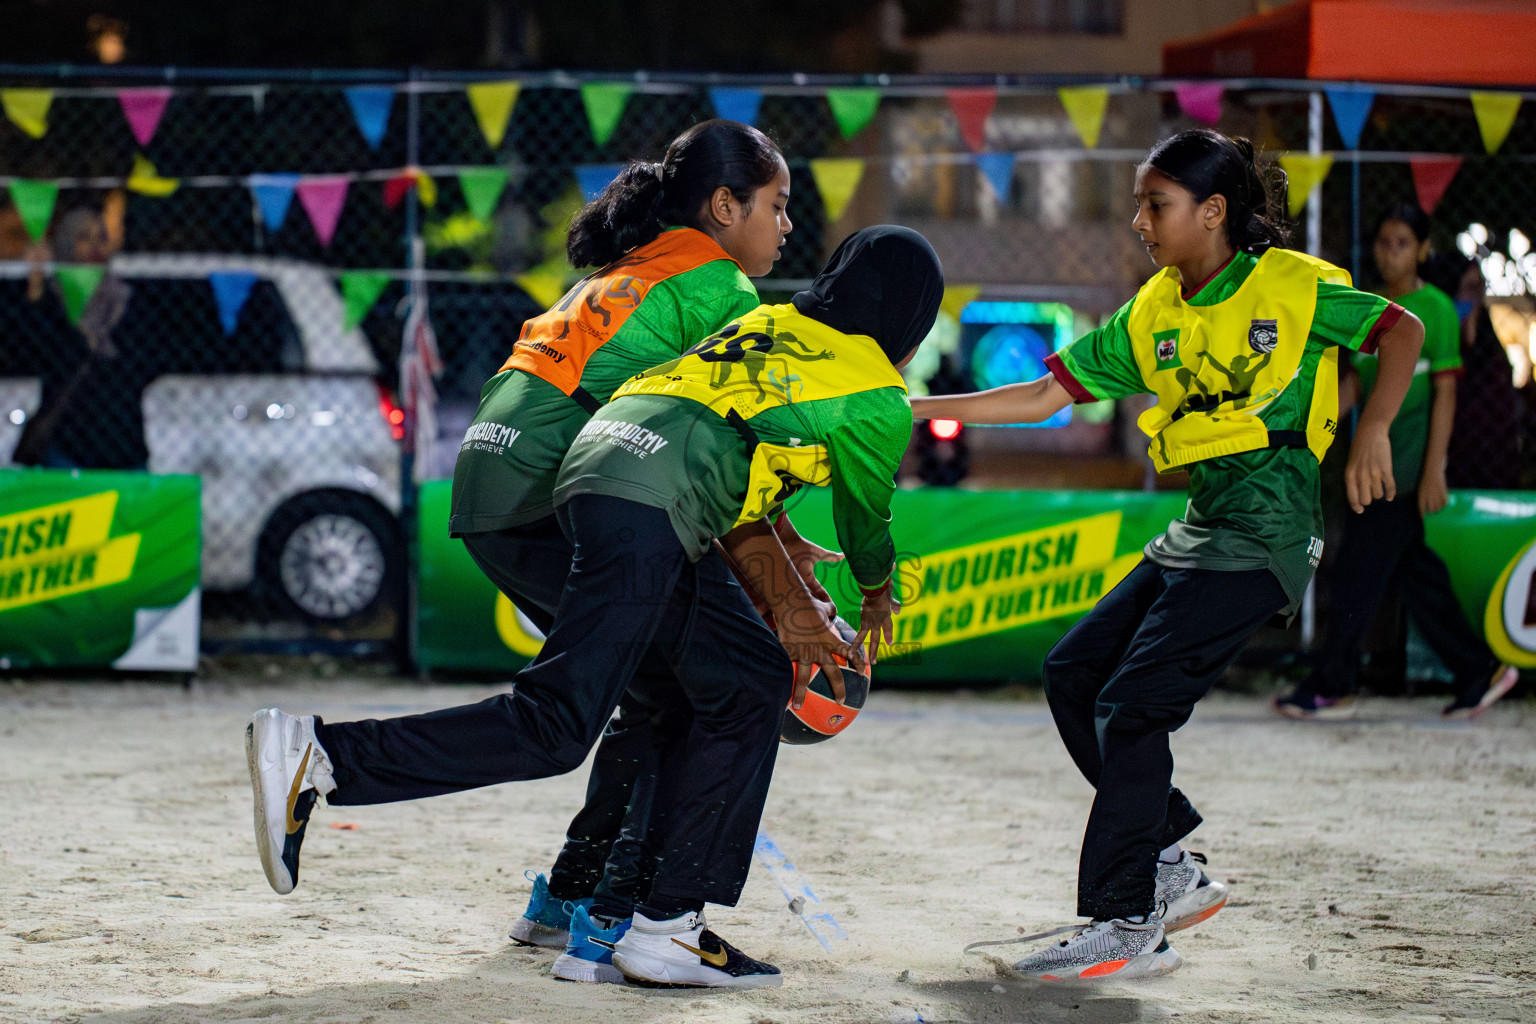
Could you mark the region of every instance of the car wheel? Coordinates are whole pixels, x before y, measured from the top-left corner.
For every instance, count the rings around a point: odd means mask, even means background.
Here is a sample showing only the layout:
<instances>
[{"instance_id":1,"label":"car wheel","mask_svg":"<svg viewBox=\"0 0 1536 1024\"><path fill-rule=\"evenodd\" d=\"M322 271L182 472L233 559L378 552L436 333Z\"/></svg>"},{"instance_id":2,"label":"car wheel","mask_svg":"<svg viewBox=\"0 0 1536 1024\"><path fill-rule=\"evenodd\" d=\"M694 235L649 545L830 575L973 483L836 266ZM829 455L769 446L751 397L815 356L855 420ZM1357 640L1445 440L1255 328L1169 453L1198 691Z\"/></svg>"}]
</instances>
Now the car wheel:
<instances>
[{"instance_id":1,"label":"car wheel","mask_svg":"<svg viewBox=\"0 0 1536 1024\"><path fill-rule=\"evenodd\" d=\"M404 571L396 523L368 499L346 494L317 494L303 496L282 507L273 517L260 545L258 569L273 590L302 617L313 621L336 622L362 617L397 598Z\"/></svg>"}]
</instances>

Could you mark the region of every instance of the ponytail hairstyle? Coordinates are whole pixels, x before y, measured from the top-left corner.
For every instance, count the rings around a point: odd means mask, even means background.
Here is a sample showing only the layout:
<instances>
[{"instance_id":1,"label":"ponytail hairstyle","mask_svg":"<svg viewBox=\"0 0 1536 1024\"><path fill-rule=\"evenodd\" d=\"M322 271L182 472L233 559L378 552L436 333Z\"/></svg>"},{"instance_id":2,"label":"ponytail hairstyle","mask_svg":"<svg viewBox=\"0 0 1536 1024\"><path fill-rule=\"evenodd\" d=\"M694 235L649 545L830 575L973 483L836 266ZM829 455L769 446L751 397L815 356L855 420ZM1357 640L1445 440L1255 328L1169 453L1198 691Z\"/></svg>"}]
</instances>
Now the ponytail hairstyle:
<instances>
[{"instance_id":1,"label":"ponytail hairstyle","mask_svg":"<svg viewBox=\"0 0 1536 1024\"><path fill-rule=\"evenodd\" d=\"M1281 213L1286 183L1284 172L1273 166L1267 174L1258 167L1253 146L1246 137L1231 138L1210 129L1196 129L1179 133L1155 145L1144 163L1188 190L1198 204L1219 193L1226 199L1226 233L1233 250L1260 256L1267 248L1284 246L1290 238Z\"/></svg>"},{"instance_id":2,"label":"ponytail hairstyle","mask_svg":"<svg viewBox=\"0 0 1536 1024\"><path fill-rule=\"evenodd\" d=\"M1416 203L1405 201L1392 204L1376 221L1370 236L1374 242L1387 222L1397 221L1405 224L1410 230L1418 243L1422 244L1430 238L1431 222L1429 216Z\"/></svg>"},{"instance_id":3,"label":"ponytail hairstyle","mask_svg":"<svg viewBox=\"0 0 1536 1024\"><path fill-rule=\"evenodd\" d=\"M701 210L718 188L725 186L749 213L756 191L774 180L785 162L777 146L758 129L732 120L712 119L694 125L672 141L661 163L637 162L629 164L597 197L574 215L567 241L567 256L574 267L605 266L634 248L649 243L670 226L698 227Z\"/></svg>"}]
</instances>

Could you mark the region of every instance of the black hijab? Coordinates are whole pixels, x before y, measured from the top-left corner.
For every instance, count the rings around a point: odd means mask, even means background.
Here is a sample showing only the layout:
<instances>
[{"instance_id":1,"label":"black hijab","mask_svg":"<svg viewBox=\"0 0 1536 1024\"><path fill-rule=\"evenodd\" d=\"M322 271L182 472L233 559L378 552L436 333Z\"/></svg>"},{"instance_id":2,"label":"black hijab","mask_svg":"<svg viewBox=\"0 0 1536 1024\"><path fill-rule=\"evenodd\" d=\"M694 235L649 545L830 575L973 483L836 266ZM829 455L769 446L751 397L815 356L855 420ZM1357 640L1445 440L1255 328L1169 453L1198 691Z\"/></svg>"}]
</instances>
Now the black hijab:
<instances>
[{"instance_id":1,"label":"black hijab","mask_svg":"<svg viewBox=\"0 0 1536 1024\"><path fill-rule=\"evenodd\" d=\"M792 302L800 313L843 333L873 337L894 366L902 361L921 343L933 326L943 293L943 276L939 258L925 238L913 229L892 225L882 225L861 230L846 238L808 289L794 294Z\"/></svg>"}]
</instances>

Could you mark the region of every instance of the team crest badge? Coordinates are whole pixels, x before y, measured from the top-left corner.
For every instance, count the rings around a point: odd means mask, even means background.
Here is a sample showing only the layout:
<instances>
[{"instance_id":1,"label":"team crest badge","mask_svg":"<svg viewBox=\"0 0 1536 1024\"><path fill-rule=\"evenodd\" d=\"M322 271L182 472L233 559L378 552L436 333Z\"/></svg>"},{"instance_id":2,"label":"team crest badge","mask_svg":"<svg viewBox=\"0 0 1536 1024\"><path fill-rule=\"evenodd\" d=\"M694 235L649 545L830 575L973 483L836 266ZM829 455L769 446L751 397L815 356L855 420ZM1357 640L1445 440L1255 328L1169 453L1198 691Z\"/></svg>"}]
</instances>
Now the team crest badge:
<instances>
[{"instance_id":1,"label":"team crest badge","mask_svg":"<svg viewBox=\"0 0 1536 1024\"><path fill-rule=\"evenodd\" d=\"M1165 370L1181 366L1178 348L1179 332L1175 330L1153 333L1154 349L1157 370Z\"/></svg>"},{"instance_id":2,"label":"team crest badge","mask_svg":"<svg viewBox=\"0 0 1536 1024\"><path fill-rule=\"evenodd\" d=\"M1255 319L1251 321L1248 342L1254 352L1261 354L1273 353L1278 343L1278 328L1277 321L1273 319Z\"/></svg>"}]
</instances>

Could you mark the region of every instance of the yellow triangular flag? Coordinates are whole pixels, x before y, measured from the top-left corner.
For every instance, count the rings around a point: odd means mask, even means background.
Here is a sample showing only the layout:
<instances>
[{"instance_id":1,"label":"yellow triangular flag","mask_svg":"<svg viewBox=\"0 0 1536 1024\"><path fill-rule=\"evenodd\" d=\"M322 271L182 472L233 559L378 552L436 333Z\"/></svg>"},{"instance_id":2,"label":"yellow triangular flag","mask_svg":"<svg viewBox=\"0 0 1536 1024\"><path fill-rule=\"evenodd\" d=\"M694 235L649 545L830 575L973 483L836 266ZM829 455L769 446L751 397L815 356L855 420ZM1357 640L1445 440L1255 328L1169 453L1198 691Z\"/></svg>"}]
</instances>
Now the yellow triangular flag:
<instances>
[{"instance_id":1,"label":"yellow triangular flag","mask_svg":"<svg viewBox=\"0 0 1536 1024\"><path fill-rule=\"evenodd\" d=\"M160 177L153 163L141 154L136 154L132 168L125 184L129 190L143 195L160 198L168 196L176 191L180 183L179 179Z\"/></svg>"},{"instance_id":2,"label":"yellow triangular flag","mask_svg":"<svg viewBox=\"0 0 1536 1024\"><path fill-rule=\"evenodd\" d=\"M414 176L416 184L417 196L422 205L427 208L434 208L437 200L437 190L434 179L419 168L411 168L410 171Z\"/></svg>"},{"instance_id":3,"label":"yellow triangular flag","mask_svg":"<svg viewBox=\"0 0 1536 1024\"><path fill-rule=\"evenodd\" d=\"M498 149L503 141L510 117L520 92L520 81L498 81L473 84L466 88L466 94L477 121L488 145L494 150Z\"/></svg>"},{"instance_id":4,"label":"yellow triangular flag","mask_svg":"<svg viewBox=\"0 0 1536 1024\"><path fill-rule=\"evenodd\" d=\"M1521 95L1514 93L1473 92L1469 95L1487 153L1493 154L1501 147L1512 128L1521 104Z\"/></svg>"},{"instance_id":5,"label":"yellow triangular flag","mask_svg":"<svg viewBox=\"0 0 1536 1024\"><path fill-rule=\"evenodd\" d=\"M41 138L47 131L47 115L54 95L52 90L44 89L0 89L0 102L7 117L31 138Z\"/></svg>"},{"instance_id":6,"label":"yellow triangular flag","mask_svg":"<svg viewBox=\"0 0 1536 1024\"><path fill-rule=\"evenodd\" d=\"M1334 162L1332 154L1312 154L1297 152L1281 154L1279 162L1287 177L1288 192L1287 196L1289 216L1293 218L1298 216L1305 207L1311 190L1325 180Z\"/></svg>"},{"instance_id":7,"label":"yellow triangular flag","mask_svg":"<svg viewBox=\"0 0 1536 1024\"><path fill-rule=\"evenodd\" d=\"M1109 96L1108 88L1101 86L1067 87L1058 89L1058 96L1074 127L1087 148L1096 148L1099 142Z\"/></svg>"},{"instance_id":8,"label":"yellow triangular flag","mask_svg":"<svg viewBox=\"0 0 1536 1024\"><path fill-rule=\"evenodd\" d=\"M866 161L856 158L819 158L810 161L811 170L827 214L828 224L834 224L842 217L861 180Z\"/></svg>"},{"instance_id":9,"label":"yellow triangular flag","mask_svg":"<svg viewBox=\"0 0 1536 1024\"><path fill-rule=\"evenodd\" d=\"M941 301L941 310L958 319L963 308L979 297L983 288L979 285L947 285L944 289Z\"/></svg>"},{"instance_id":10,"label":"yellow triangular flag","mask_svg":"<svg viewBox=\"0 0 1536 1024\"><path fill-rule=\"evenodd\" d=\"M537 302L547 310L560 301L566 291L563 275L546 271L536 267L528 272L515 278L514 281Z\"/></svg>"}]
</instances>

